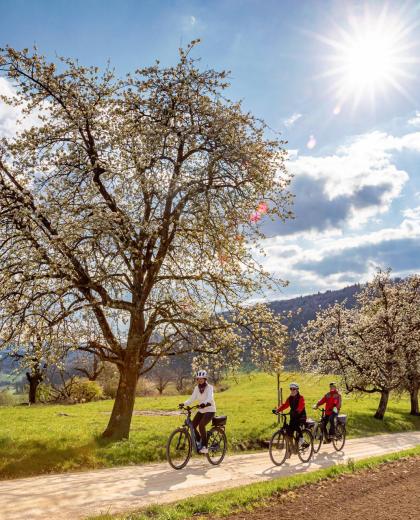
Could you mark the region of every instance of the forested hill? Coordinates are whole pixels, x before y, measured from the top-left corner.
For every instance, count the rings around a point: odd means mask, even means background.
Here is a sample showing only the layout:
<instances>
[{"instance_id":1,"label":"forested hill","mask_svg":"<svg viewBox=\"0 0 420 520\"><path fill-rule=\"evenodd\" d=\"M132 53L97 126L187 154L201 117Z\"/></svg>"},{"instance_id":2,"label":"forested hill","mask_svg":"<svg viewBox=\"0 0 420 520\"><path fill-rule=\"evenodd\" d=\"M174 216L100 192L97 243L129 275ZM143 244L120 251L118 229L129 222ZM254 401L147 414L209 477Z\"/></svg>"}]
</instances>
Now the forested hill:
<instances>
[{"instance_id":1,"label":"forested hill","mask_svg":"<svg viewBox=\"0 0 420 520\"><path fill-rule=\"evenodd\" d=\"M275 312L283 314L292 311L294 315L290 321L289 327L289 331L298 330L310 320L314 319L318 311L336 303L346 301L346 307L352 307L356 304L355 296L361 289L361 284L355 284L339 290L329 290L325 292L295 298L286 300L274 301L270 302L270 306ZM290 347L289 355L286 363L289 367L297 365L296 348L294 341ZM299 314L298 309L302 309Z\"/></svg>"}]
</instances>

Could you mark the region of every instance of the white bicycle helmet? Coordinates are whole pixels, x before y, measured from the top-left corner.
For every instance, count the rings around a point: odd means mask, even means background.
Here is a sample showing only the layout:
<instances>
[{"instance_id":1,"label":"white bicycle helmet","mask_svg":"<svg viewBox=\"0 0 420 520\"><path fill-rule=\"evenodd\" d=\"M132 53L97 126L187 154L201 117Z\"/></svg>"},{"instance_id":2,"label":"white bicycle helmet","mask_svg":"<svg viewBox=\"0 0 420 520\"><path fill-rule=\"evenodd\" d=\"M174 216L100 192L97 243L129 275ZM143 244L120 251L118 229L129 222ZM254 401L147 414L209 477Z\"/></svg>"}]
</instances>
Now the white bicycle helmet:
<instances>
[{"instance_id":1,"label":"white bicycle helmet","mask_svg":"<svg viewBox=\"0 0 420 520\"><path fill-rule=\"evenodd\" d=\"M196 374L196 378L203 378L207 379L207 371L203 370L198 370Z\"/></svg>"},{"instance_id":2,"label":"white bicycle helmet","mask_svg":"<svg viewBox=\"0 0 420 520\"><path fill-rule=\"evenodd\" d=\"M289 387L290 389L294 389L298 390L299 389L299 385L297 383L293 382L291 383L290 383Z\"/></svg>"}]
</instances>

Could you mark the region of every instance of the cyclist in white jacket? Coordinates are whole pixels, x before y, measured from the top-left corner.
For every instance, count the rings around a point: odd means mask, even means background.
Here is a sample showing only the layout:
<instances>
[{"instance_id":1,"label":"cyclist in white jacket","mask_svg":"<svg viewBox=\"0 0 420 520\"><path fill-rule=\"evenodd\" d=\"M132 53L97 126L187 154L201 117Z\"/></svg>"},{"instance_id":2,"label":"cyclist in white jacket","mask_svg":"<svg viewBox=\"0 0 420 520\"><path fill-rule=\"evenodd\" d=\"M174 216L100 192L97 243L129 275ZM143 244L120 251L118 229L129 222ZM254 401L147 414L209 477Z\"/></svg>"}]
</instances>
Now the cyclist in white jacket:
<instances>
[{"instance_id":1,"label":"cyclist in white jacket","mask_svg":"<svg viewBox=\"0 0 420 520\"><path fill-rule=\"evenodd\" d=\"M196 374L196 379L197 383L190 398L185 402L180 404L180 407L191 404L197 400L199 404L199 408L192 422L194 427L197 442L201 441L201 446L200 453L208 453L207 444L207 439L206 426L212 419L215 415L216 409L214 398L213 386L207 382L207 372L204 370L199 370Z\"/></svg>"}]
</instances>

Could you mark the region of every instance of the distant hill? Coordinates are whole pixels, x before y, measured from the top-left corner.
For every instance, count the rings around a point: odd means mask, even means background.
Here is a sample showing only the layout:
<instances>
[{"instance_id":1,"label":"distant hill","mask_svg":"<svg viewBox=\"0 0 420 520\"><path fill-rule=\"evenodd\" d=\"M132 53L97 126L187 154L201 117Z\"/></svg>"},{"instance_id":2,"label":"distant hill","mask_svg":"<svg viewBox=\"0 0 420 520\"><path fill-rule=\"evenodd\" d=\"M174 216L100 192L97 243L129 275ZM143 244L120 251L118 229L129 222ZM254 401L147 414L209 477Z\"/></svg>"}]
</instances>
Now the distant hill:
<instances>
[{"instance_id":1,"label":"distant hill","mask_svg":"<svg viewBox=\"0 0 420 520\"><path fill-rule=\"evenodd\" d=\"M304 296L286 300L273 301L268 305L277 313L283 314L292 311L294 315L290 322L289 327L290 333L294 330L298 330L309 321L315 318L317 312L337 302L341 303L346 300L346 307L351 309L356 303L355 295L363 288L360 284L356 284L337 290L329 290L325 292ZM298 366L296 352L296 344L293 342L290 347L289 354L286 364L289 368ZM297 314L299 307L301 312Z\"/></svg>"},{"instance_id":2,"label":"distant hill","mask_svg":"<svg viewBox=\"0 0 420 520\"><path fill-rule=\"evenodd\" d=\"M277 313L282 314L292 311L294 315L288 324L290 332L294 330L298 330L310 320L315 318L316 312L337 302L342 302L346 299L346 306L350 308L355 305L355 296L361 289L361 284L355 284L339 290L329 290L325 292L284 300L274 301L270 302L269 306ZM16 366L16 362L6 356L4 352L0 356L0 374L10 374ZM294 368L298 366L298 362L296 352L296 343L292 342L289 348L286 364L287 368ZM188 365L191 361L192 355L180 360L176 358L171 360L171 366L175 367ZM250 367L249 357L245 351L244 361L246 366ZM298 309L302 309L298 315ZM71 352L70 357L75 354Z\"/></svg>"}]
</instances>

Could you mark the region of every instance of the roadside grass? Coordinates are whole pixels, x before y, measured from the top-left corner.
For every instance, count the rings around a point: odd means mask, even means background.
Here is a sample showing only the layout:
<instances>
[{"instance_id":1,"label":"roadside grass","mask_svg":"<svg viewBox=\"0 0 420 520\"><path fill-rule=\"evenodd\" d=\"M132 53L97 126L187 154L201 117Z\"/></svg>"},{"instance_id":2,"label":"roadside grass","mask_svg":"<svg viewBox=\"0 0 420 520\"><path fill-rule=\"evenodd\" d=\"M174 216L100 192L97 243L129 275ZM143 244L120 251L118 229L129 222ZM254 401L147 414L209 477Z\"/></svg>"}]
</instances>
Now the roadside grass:
<instances>
[{"instance_id":1,"label":"roadside grass","mask_svg":"<svg viewBox=\"0 0 420 520\"><path fill-rule=\"evenodd\" d=\"M240 512L251 511L258 507L263 507L268 500L307 485L316 483L342 475L371 469L383 464L409 457L420 457L420 446L411 449L380 456L365 459L355 462L351 460L344 464L335 465L325 469L248 485L223 491L198 496L170 504L150 506L139 511L114 515L106 514L89 518L88 520L185 520L209 515L221 517Z\"/></svg>"},{"instance_id":2,"label":"roadside grass","mask_svg":"<svg viewBox=\"0 0 420 520\"><path fill-rule=\"evenodd\" d=\"M165 445L169 433L182 422L183 416L149 416L134 415L131 428L130 440L112 443L101 440L100 435L108 421L113 402L110 400L76 405L49 405L0 407L0 479L23 477L32 475L154 462L165 460ZM230 452L236 452L246 449L260 449L263 440L268 439L276 426L276 418L270 413L275 404L276 389L274 376L258 373L240 375L227 381L228 389L216 395L218 413L228 415L227 432ZM385 433L420 429L420 417L409 416L409 400L392 396L384 422L373 419L378 400L378 396L355 397L343 395L343 411L349 415L348 428L350 438ZM309 408L327 390L330 376L318 376L300 373L286 372L282 378L282 386L287 390L289 381L297 380L306 399L308 416L313 411ZM134 410L176 410L178 403L185 400L186 396L170 396L137 398Z\"/></svg>"}]
</instances>

